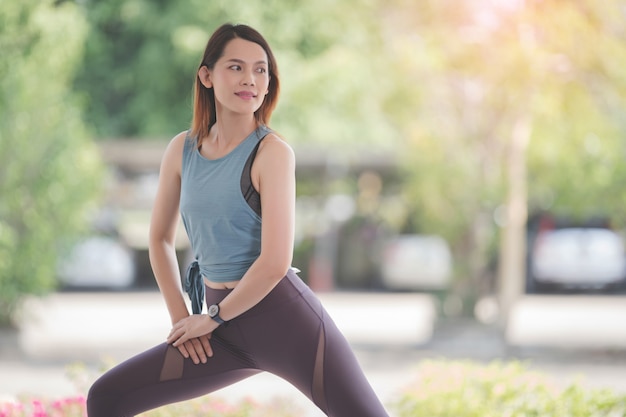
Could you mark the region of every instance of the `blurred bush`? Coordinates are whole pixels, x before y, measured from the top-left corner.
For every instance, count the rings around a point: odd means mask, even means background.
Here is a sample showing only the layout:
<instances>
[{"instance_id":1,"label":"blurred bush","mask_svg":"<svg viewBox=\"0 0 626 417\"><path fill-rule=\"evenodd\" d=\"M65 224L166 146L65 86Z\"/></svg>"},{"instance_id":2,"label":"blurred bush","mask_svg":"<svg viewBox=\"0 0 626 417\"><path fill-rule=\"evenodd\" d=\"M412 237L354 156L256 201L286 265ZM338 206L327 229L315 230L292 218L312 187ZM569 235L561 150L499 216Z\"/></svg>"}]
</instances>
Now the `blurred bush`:
<instances>
[{"instance_id":1,"label":"blurred bush","mask_svg":"<svg viewBox=\"0 0 626 417\"><path fill-rule=\"evenodd\" d=\"M396 401L386 406L397 417L619 417L626 415L626 396L606 389L587 389L580 382L565 384L556 382L543 374L532 370L518 362L495 362L485 365L468 361L423 361L413 371L416 377L416 381L399 393ZM182 415L190 417L290 417L303 416L303 411L289 399L275 398L262 402L249 398L232 401L226 401L216 396L207 396L169 405L140 414L144 417L166 417ZM0 401L0 417L46 416L65 417L86 417L84 395L56 400L28 397L13 401ZM78 364L73 370L73 378L87 375L87 369ZM76 386L82 391L88 387L83 381Z\"/></svg>"},{"instance_id":2,"label":"blurred bush","mask_svg":"<svg viewBox=\"0 0 626 417\"><path fill-rule=\"evenodd\" d=\"M531 416L552 417L595 417L624 416L626 412L626 397L608 390L588 389L577 383L562 387L540 373L531 371L518 362L506 363L496 362L486 365L469 362L428 361L423 363L416 369L417 381L405 391L394 406L399 417L527 417Z\"/></svg>"},{"instance_id":3,"label":"blurred bush","mask_svg":"<svg viewBox=\"0 0 626 417\"><path fill-rule=\"evenodd\" d=\"M87 212L98 193L101 164L96 147L90 140L81 113L81 105L71 91L71 85L74 71L80 60L87 29L86 21L76 6L70 2L25 0L0 2L0 48L2 55L0 62L0 309L0 325L7 324L23 294L43 294L55 286L55 267L59 243L78 231L86 224Z\"/></svg>"}]
</instances>

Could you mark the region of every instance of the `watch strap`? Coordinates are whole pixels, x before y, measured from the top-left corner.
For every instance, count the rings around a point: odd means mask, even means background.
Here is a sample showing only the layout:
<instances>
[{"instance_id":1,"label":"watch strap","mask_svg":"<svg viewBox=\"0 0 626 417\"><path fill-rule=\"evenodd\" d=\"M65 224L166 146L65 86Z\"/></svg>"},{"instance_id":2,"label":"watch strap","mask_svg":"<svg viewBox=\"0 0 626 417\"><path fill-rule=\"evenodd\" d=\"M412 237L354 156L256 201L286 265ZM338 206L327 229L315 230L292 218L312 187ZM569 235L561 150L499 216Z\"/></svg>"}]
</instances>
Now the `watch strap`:
<instances>
[{"instance_id":1,"label":"watch strap","mask_svg":"<svg viewBox=\"0 0 626 417\"><path fill-rule=\"evenodd\" d=\"M215 321L220 325L221 325L228 323L219 316L220 309L218 304L214 304L208 307L208 315Z\"/></svg>"}]
</instances>

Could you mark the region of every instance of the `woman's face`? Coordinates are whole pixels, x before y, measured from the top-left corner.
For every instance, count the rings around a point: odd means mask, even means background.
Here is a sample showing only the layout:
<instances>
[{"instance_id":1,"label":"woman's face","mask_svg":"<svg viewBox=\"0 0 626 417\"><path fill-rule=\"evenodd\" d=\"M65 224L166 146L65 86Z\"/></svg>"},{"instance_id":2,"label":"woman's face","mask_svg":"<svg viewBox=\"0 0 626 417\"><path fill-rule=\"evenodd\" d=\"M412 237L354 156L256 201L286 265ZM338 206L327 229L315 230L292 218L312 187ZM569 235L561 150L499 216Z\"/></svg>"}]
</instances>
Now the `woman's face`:
<instances>
[{"instance_id":1,"label":"woman's face","mask_svg":"<svg viewBox=\"0 0 626 417\"><path fill-rule=\"evenodd\" d=\"M269 79L268 58L263 48L259 44L238 38L234 38L226 45L223 55L216 63L213 69L205 71L205 77L203 77L203 69L200 70L200 78L205 86L213 88L218 109L231 111L240 114L248 113L253 114L262 104L269 87Z\"/></svg>"}]
</instances>

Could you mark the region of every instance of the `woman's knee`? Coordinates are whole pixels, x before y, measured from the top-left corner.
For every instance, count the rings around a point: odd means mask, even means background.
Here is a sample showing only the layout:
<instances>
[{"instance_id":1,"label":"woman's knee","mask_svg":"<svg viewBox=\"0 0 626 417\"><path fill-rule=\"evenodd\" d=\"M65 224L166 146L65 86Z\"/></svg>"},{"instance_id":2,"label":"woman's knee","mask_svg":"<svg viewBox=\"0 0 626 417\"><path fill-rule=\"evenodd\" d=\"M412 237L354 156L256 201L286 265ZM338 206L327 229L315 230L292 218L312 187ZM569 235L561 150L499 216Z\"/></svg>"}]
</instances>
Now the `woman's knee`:
<instances>
[{"instance_id":1,"label":"woman's knee","mask_svg":"<svg viewBox=\"0 0 626 417\"><path fill-rule=\"evenodd\" d=\"M105 375L94 382L94 384L89 389L86 402L87 402L87 413L89 417L114 417L118 415L115 410L116 407L119 402L119 395L112 388Z\"/></svg>"}]
</instances>

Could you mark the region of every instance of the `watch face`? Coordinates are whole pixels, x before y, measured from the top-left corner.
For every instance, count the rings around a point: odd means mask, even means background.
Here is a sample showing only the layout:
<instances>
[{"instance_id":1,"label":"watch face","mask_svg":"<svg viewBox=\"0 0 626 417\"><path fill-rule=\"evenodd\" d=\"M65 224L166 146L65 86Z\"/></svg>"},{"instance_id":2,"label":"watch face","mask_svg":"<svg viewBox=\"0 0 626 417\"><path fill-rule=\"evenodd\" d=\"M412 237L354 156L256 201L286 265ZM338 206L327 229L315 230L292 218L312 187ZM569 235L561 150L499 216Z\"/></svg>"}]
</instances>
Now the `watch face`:
<instances>
[{"instance_id":1,"label":"watch face","mask_svg":"<svg viewBox=\"0 0 626 417\"><path fill-rule=\"evenodd\" d=\"M219 312L219 308L218 306L214 304L215 305L211 305L208 310L208 315L211 317L215 317Z\"/></svg>"}]
</instances>

